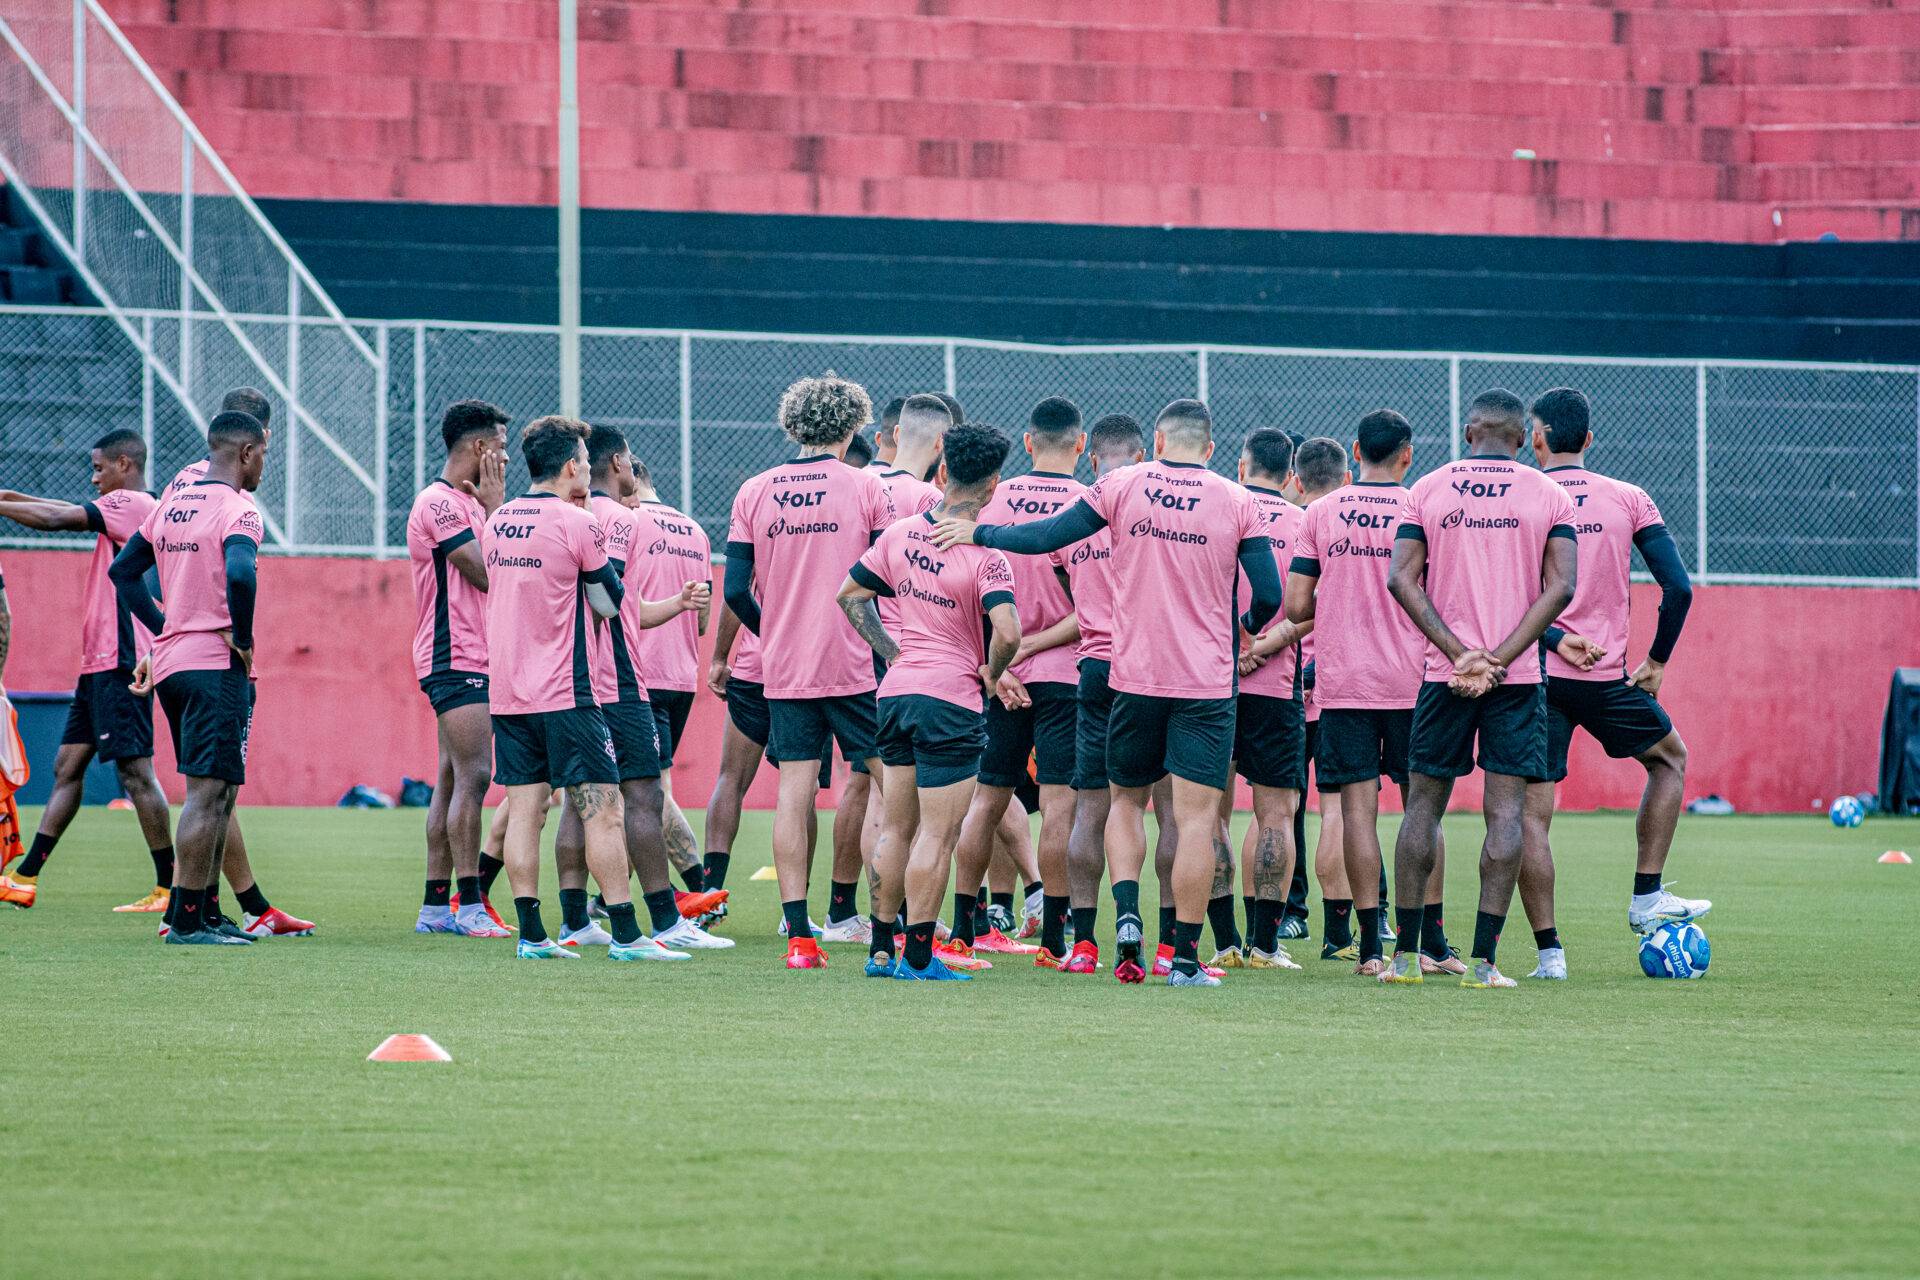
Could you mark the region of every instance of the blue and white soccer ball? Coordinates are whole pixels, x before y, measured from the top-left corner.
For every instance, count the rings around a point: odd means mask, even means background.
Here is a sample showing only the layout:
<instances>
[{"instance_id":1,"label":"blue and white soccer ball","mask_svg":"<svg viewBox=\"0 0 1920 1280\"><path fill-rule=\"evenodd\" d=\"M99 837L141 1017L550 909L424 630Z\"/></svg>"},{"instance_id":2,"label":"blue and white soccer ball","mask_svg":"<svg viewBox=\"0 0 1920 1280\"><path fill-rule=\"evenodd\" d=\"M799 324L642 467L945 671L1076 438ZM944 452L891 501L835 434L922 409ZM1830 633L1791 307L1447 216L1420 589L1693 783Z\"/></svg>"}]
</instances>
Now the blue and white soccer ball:
<instances>
[{"instance_id":1,"label":"blue and white soccer ball","mask_svg":"<svg viewBox=\"0 0 1920 1280\"><path fill-rule=\"evenodd\" d=\"M1855 796L1843 795L1833 801L1829 811L1829 818L1836 827L1853 828L1861 825L1865 816L1865 808Z\"/></svg>"},{"instance_id":2,"label":"blue and white soccer ball","mask_svg":"<svg viewBox=\"0 0 1920 1280\"><path fill-rule=\"evenodd\" d=\"M1664 925L1642 938L1639 955L1643 971L1651 978L1689 979L1704 976L1710 964L1711 950L1707 936L1696 923L1686 923Z\"/></svg>"}]
</instances>

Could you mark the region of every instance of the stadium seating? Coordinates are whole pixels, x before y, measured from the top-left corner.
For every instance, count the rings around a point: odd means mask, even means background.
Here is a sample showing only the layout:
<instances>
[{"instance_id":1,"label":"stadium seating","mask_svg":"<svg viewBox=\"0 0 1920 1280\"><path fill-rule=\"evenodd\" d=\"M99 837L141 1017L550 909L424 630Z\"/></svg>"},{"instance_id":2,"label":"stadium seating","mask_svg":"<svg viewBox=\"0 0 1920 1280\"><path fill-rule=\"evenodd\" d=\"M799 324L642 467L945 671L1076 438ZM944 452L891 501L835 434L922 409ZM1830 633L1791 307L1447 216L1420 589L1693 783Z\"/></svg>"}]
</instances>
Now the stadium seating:
<instances>
[{"instance_id":1,"label":"stadium seating","mask_svg":"<svg viewBox=\"0 0 1920 1280\"><path fill-rule=\"evenodd\" d=\"M1920 8L1850 0L1812 10L1776 0L1680 5L1631 0L1608 6L1373 0L1306 6L1239 0L782 0L745 9L716 0L604 1L581 7L585 200L600 208L1740 241L1920 238ZM415 0L371 6L320 0L112 0L107 4L255 195L482 204L548 204L554 197L554 6L534 0Z\"/></svg>"}]
</instances>

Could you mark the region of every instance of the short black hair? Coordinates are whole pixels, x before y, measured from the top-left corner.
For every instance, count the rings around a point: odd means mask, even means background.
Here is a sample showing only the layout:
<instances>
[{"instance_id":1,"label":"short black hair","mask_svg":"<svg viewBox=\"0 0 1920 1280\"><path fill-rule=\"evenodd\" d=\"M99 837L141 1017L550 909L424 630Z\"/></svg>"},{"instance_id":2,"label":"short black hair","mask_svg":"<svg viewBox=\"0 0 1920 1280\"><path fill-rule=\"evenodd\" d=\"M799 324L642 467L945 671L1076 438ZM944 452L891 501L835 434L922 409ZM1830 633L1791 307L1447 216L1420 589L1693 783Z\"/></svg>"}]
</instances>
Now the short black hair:
<instances>
[{"instance_id":1,"label":"short black hair","mask_svg":"<svg viewBox=\"0 0 1920 1280\"><path fill-rule=\"evenodd\" d=\"M450 405L443 413L441 431L446 448L450 454L467 436L480 433L492 434L509 423L510 417L503 409L483 400L464 400Z\"/></svg>"},{"instance_id":2,"label":"short black hair","mask_svg":"<svg viewBox=\"0 0 1920 1280\"><path fill-rule=\"evenodd\" d=\"M1525 438L1525 406L1515 394L1503 388L1494 388L1482 392L1473 399L1468 409L1468 424L1492 427L1516 444Z\"/></svg>"},{"instance_id":3,"label":"short black hair","mask_svg":"<svg viewBox=\"0 0 1920 1280\"><path fill-rule=\"evenodd\" d=\"M1356 441L1362 458L1371 464L1386 463L1411 441L1413 433L1409 421L1400 413L1392 409L1379 409L1365 415L1359 422L1356 433Z\"/></svg>"},{"instance_id":4,"label":"short black hair","mask_svg":"<svg viewBox=\"0 0 1920 1280\"><path fill-rule=\"evenodd\" d=\"M1315 437L1303 441L1296 450L1293 462L1293 468L1303 490L1313 492L1325 491L1337 485L1347 470L1347 451L1339 442L1326 437Z\"/></svg>"},{"instance_id":5,"label":"short black hair","mask_svg":"<svg viewBox=\"0 0 1920 1280\"><path fill-rule=\"evenodd\" d=\"M1078 407L1065 397L1051 396L1040 401L1031 411L1029 419L1029 431L1047 445L1065 445L1081 431L1082 416Z\"/></svg>"},{"instance_id":6,"label":"short black hair","mask_svg":"<svg viewBox=\"0 0 1920 1280\"><path fill-rule=\"evenodd\" d=\"M945 405L948 411L953 425L960 425L966 422L960 402L952 396L942 392L926 393L933 395Z\"/></svg>"},{"instance_id":7,"label":"short black hair","mask_svg":"<svg viewBox=\"0 0 1920 1280\"><path fill-rule=\"evenodd\" d=\"M1207 407L1201 400L1182 398L1169 402L1157 415L1155 426L1157 431L1171 430L1177 434L1201 437L1189 443L1210 443L1212 435L1212 419Z\"/></svg>"},{"instance_id":8,"label":"short black hair","mask_svg":"<svg viewBox=\"0 0 1920 1280\"><path fill-rule=\"evenodd\" d=\"M1559 454L1577 453L1585 448L1590 427L1590 405L1586 396L1575 388L1557 387L1545 392L1533 402L1530 412L1546 429L1548 451Z\"/></svg>"},{"instance_id":9,"label":"short black hair","mask_svg":"<svg viewBox=\"0 0 1920 1280\"><path fill-rule=\"evenodd\" d=\"M844 461L849 465L857 467L866 467L876 456L873 443L862 433L857 432L849 439Z\"/></svg>"},{"instance_id":10,"label":"short black hair","mask_svg":"<svg viewBox=\"0 0 1920 1280\"><path fill-rule=\"evenodd\" d=\"M148 455L147 445L140 432L127 428L118 428L107 432L93 443L91 450L100 452L109 459L126 458L133 462L137 468L144 469Z\"/></svg>"},{"instance_id":11,"label":"short black hair","mask_svg":"<svg viewBox=\"0 0 1920 1280\"><path fill-rule=\"evenodd\" d=\"M967 423L950 428L944 439L944 458L950 483L965 487L978 484L1000 471L1011 448L1010 438L995 427L978 423Z\"/></svg>"},{"instance_id":12,"label":"short black hair","mask_svg":"<svg viewBox=\"0 0 1920 1280\"><path fill-rule=\"evenodd\" d=\"M893 397L885 406L880 416L880 427L890 429L896 425L906 403L907 397Z\"/></svg>"},{"instance_id":13,"label":"short black hair","mask_svg":"<svg viewBox=\"0 0 1920 1280\"><path fill-rule=\"evenodd\" d=\"M637 456L632 456L631 465L637 484L650 489L654 487L649 467Z\"/></svg>"},{"instance_id":14,"label":"short black hair","mask_svg":"<svg viewBox=\"0 0 1920 1280\"><path fill-rule=\"evenodd\" d=\"M242 386L228 391L222 398L221 410L244 413L256 420L263 429L270 425L272 406L265 394L255 388Z\"/></svg>"},{"instance_id":15,"label":"short black hair","mask_svg":"<svg viewBox=\"0 0 1920 1280\"><path fill-rule=\"evenodd\" d=\"M1292 437L1284 431L1276 428L1258 428L1247 436L1243 451L1251 463L1253 471L1276 480L1283 480L1293 469L1295 447Z\"/></svg>"},{"instance_id":16,"label":"short black hair","mask_svg":"<svg viewBox=\"0 0 1920 1280\"><path fill-rule=\"evenodd\" d=\"M259 420L244 412L229 410L217 414L208 424L207 437L210 450L217 446L237 447L248 443L261 444L265 443L265 428Z\"/></svg>"},{"instance_id":17,"label":"short black hair","mask_svg":"<svg viewBox=\"0 0 1920 1280\"><path fill-rule=\"evenodd\" d=\"M1145 443L1144 433L1138 420L1127 414L1109 414L1096 421L1088 431L1088 450L1094 456L1105 460L1142 451Z\"/></svg>"},{"instance_id":18,"label":"short black hair","mask_svg":"<svg viewBox=\"0 0 1920 1280\"><path fill-rule=\"evenodd\" d=\"M590 473L599 474L617 454L628 450L628 443L623 433L617 428L597 424L590 427L587 441Z\"/></svg>"},{"instance_id":19,"label":"short black hair","mask_svg":"<svg viewBox=\"0 0 1920 1280\"><path fill-rule=\"evenodd\" d=\"M592 431L587 423L555 414L537 419L524 428L521 437L521 450L532 482L538 483L557 476L567 462L575 458Z\"/></svg>"}]
</instances>

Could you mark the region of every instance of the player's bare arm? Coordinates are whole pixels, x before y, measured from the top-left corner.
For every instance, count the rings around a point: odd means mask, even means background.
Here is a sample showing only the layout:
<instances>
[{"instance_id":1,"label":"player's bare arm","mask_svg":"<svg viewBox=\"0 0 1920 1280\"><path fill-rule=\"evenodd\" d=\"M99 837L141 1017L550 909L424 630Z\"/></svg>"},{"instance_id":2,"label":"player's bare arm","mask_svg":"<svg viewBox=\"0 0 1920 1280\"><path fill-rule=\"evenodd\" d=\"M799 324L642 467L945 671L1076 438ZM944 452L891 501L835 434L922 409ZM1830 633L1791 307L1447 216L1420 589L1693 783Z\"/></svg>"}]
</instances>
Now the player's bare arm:
<instances>
[{"instance_id":1,"label":"player's bare arm","mask_svg":"<svg viewBox=\"0 0 1920 1280\"><path fill-rule=\"evenodd\" d=\"M678 595L655 601L641 600L636 608L637 619L642 629L651 629L663 625L686 612L698 612L707 608L711 598L711 585L707 582L690 580L684 583Z\"/></svg>"},{"instance_id":2,"label":"player's bare arm","mask_svg":"<svg viewBox=\"0 0 1920 1280\"><path fill-rule=\"evenodd\" d=\"M728 658L740 628L739 618L723 602L715 635L715 640L708 678L708 688L718 697L724 699L731 674Z\"/></svg>"},{"instance_id":3,"label":"player's bare arm","mask_svg":"<svg viewBox=\"0 0 1920 1280\"><path fill-rule=\"evenodd\" d=\"M990 690L999 685L1021 649L1021 629L1015 606L1010 604L996 604L988 613L992 633L988 649L988 660L986 668L987 683ZM1025 692L1023 686L1019 692L1024 696Z\"/></svg>"},{"instance_id":4,"label":"player's bare arm","mask_svg":"<svg viewBox=\"0 0 1920 1280\"><path fill-rule=\"evenodd\" d=\"M4 680L6 662L10 648L11 626L11 614L4 586L0 584L0 681Z\"/></svg>"},{"instance_id":5,"label":"player's bare arm","mask_svg":"<svg viewBox=\"0 0 1920 1280\"><path fill-rule=\"evenodd\" d=\"M861 585L849 577L843 584L837 596L837 603L856 632L884 661L891 663L898 658L899 648L880 622L877 604L877 593Z\"/></svg>"},{"instance_id":6,"label":"player's bare arm","mask_svg":"<svg viewBox=\"0 0 1920 1280\"><path fill-rule=\"evenodd\" d=\"M489 580L484 558L477 538L465 542L448 555L447 561L471 587L484 593L488 590Z\"/></svg>"},{"instance_id":7,"label":"player's bare arm","mask_svg":"<svg viewBox=\"0 0 1920 1280\"><path fill-rule=\"evenodd\" d=\"M44 531L85 531L89 527L85 507L78 504L23 495L15 495L9 498L0 498L0 516L32 529Z\"/></svg>"},{"instance_id":8,"label":"player's bare arm","mask_svg":"<svg viewBox=\"0 0 1920 1280\"><path fill-rule=\"evenodd\" d=\"M1053 625L1021 638L1019 651L1014 660L1015 666L1039 653L1065 645L1077 644L1081 636L1081 632L1077 613L1069 613Z\"/></svg>"}]
</instances>

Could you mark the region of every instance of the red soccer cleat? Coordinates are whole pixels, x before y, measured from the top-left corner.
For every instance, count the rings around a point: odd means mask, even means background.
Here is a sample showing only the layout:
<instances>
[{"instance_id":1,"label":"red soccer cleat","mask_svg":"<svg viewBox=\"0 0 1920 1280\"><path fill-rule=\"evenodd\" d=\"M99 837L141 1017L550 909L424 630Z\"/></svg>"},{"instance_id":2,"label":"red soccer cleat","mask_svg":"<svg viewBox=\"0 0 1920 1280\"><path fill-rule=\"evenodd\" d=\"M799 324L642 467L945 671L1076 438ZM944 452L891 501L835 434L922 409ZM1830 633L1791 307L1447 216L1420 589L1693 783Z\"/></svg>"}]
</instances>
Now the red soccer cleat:
<instances>
[{"instance_id":1,"label":"red soccer cleat","mask_svg":"<svg viewBox=\"0 0 1920 1280\"><path fill-rule=\"evenodd\" d=\"M1061 957L1042 947L1035 956L1034 966L1059 971L1064 970L1068 961L1066 957Z\"/></svg>"},{"instance_id":2,"label":"red soccer cleat","mask_svg":"<svg viewBox=\"0 0 1920 1280\"><path fill-rule=\"evenodd\" d=\"M933 954L951 968L965 972L973 972L992 969L992 963L976 955L974 946L949 940L935 944Z\"/></svg>"},{"instance_id":3,"label":"red soccer cleat","mask_svg":"<svg viewBox=\"0 0 1920 1280\"><path fill-rule=\"evenodd\" d=\"M729 891L722 889L697 892L675 891L675 904L682 918L695 920L715 910L728 901Z\"/></svg>"},{"instance_id":4,"label":"red soccer cleat","mask_svg":"<svg viewBox=\"0 0 1920 1280\"><path fill-rule=\"evenodd\" d=\"M1096 973L1100 967L1097 944L1089 940L1077 941L1071 950L1063 968L1064 972L1078 974L1089 974Z\"/></svg>"},{"instance_id":5,"label":"red soccer cleat","mask_svg":"<svg viewBox=\"0 0 1920 1280\"><path fill-rule=\"evenodd\" d=\"M976 938L974 945L975 950L994 953L1013 954L1033 954L1040 951L1039 947L1015 942L996 927L989 929L987 933Z\"/></svg>"},{"instance_id":6,"label":"red soccer cleat","mask_svg":"<svg viewBox=\"0 0 1920 1280\"><path fill-rule=\"evenodd\" d=\"M785 962L785 967L792 970L807 969L824 969L827 965L827 957L812 938L790 939Z\"/></svg>"},{"instance_id":7,"label":"red soccer cleat","mask_svg":"<svg viewBox=\"0 0 1920 1280\"><path fill-rule=\"evenodd\" d=\"M244 917L243 931L252 938L310 936L316 928L315 923L294 917L278 908L270 906L267 911L257 916L249 914Z\"/></svg>"},{"instance_id":8,"label":"red soccer cleat","mask_svg":"<svg viewBox=\"0 0 1920 1280\"><path fill-rule=\"evenodd\" d=\"M1157 977L1168 977L1172 971L1173 947L1169 944L1161 944L1157 949L1152 974ZM1215 978L1225 976L1225 969L1203 963L1199 967L1206 974Z\"/></svg>"},{"instance_id":9,"label":"red soccer cleat","mask_svg":"<svg viewBox=\"0 0 1920 1280\"><path fill-rule=\"evenodd\" d=\"M1117 965L1113 975L1118 981L1128 984L1140 984L1145 981L1146 973L1138 961L1132 958L1122 959Z\"/></svg>"}]
</instances>

